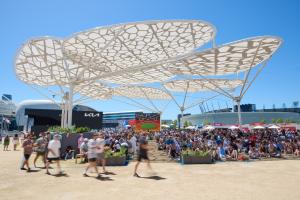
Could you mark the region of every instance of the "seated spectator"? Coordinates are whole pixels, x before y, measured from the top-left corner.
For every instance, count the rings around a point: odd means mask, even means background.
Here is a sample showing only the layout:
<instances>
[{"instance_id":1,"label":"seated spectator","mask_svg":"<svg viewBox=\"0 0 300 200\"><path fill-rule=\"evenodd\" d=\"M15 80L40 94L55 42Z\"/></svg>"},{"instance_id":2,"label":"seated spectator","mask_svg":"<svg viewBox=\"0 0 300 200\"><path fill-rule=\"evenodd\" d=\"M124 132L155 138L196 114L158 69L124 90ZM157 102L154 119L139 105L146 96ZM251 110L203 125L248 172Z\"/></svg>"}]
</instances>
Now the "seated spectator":
<instances>
[{"instance_id":1,"label":"seated spectator","mask_svg":"<svg viewBox=\"0 0 300 200\"><path fill-rule=\"evenodd\" d=\"M65 154L65 160L69 159L73 159L74 157L74 151L72 147L73 146L67 146Z\"/></svg>"}]
</instances>

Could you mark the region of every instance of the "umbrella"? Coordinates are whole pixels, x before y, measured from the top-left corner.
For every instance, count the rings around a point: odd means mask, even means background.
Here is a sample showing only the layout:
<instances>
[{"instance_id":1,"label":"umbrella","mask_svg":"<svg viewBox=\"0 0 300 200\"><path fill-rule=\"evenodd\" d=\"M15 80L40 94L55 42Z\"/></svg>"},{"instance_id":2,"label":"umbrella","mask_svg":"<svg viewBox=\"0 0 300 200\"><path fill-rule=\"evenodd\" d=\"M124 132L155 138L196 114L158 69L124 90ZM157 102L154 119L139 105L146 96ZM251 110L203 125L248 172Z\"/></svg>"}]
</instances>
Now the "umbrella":
<instances>
[{"instance_id":1,"label":"umbrella","mask_svg":"<svg viewBox=\"0 0 300 200\"><path fill-rule=\"evenodd\" d=\"M215 127L210 125L207 126L202 129L207 130L211 130L215 129Z\"/></svg>"},{"instance_id":2,"label":"umbrella","mask_svg":"<svg viewBox=\"0 0 300 200\"><path fill-rule=\"evenodd\" d=\"M234 126L231 126L228 128L233 130L234 129L239 129L239 127L232 125Z\"/></svg>"},{"instance_id":3,"label":"umbrella","mask_svg":"<svg viewBox=\"0 0 300 200\"><path fill-rule=\"evenodd\" d=\"M267 128L271 129L279 129L280 127L276 125L272 125Z\"/></svg>"},{"instance_id":4,"label":"umbrella","mask_svg":"<svg viewBox=\"0 0 300 200\"><path fill-rule=\"evenodd\" d=\"M252 128L254 129L264 129L266 127L260 126L259 125L254 127Z\"/></svg>"}]
</instances>

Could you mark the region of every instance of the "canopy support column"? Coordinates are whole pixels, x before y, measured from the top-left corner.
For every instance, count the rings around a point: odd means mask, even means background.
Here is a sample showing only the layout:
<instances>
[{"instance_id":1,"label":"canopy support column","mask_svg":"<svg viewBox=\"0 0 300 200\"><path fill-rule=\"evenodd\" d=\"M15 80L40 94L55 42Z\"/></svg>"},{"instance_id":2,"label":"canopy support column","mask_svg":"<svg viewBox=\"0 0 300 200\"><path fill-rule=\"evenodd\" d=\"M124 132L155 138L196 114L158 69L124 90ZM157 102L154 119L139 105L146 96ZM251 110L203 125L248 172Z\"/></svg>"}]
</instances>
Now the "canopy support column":
<instances>
[{"instance_id":1,"label":"canopy support column","mask_svg":"<svg viewBox=\"0 0 300 200\"><path fill-rule=\"evenodd\" d=\"M241 125L242 125L242 121L241 114L240 104L241 100L240 97L236 97L235 99L237 106L238 121L238 124Z\"/></svg>"},{"instance_id":2,"label":"canopy support column","mask_svg":"<svg viewBox=\"0 0 300 200\"><path fill-rule=\"evenodd\" d=\"M72 127L72 118L73 102L73 92L74 86L72 85L70 85L69 90L68 100L68 104L67 106L68 112L67 127L70 128Z\"/></svg>"}]
</instances>

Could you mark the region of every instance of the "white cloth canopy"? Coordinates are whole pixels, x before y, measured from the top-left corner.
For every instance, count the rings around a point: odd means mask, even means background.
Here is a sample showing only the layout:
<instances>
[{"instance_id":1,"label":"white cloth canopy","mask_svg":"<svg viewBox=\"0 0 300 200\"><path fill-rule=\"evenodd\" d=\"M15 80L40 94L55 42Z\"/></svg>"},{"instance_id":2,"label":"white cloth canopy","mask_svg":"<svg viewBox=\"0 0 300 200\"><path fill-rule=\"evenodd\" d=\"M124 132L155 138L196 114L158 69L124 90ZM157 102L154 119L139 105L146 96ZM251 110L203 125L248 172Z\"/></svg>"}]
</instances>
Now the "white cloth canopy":
<instances>
[{"instance_id":1,"label":"white cloth canopy","mask_svg":"<svg viewBox=\"0 0 300 200\"><path fill-rule=\"evenodd\" d=\"M266 127L262 126L258 126L260 125L253 127L253 129L264 129Z\"/></svg>"}]
</instances>

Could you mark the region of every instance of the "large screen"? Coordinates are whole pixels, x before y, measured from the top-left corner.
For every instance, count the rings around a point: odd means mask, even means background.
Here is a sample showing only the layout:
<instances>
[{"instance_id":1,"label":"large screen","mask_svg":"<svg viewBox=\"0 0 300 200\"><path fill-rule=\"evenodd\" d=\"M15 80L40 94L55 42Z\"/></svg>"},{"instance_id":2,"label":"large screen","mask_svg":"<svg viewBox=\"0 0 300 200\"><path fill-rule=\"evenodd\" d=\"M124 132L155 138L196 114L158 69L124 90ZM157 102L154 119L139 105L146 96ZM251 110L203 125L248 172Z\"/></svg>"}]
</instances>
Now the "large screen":
<instances>
[{"instance_id":1,"label":"large screen","mask_svg":"<svg viewBox=\"0 0 300 200\"><path fill-rule=\"evenodd\" d=\"M160 115L157 113L137 113L136 116L134 127L135 131L139 132L142 131L159 131L160 129Z\"/></svg>"}]
</instances>

